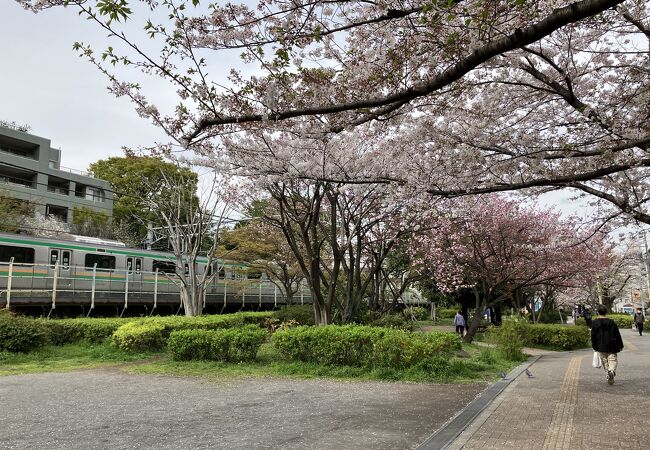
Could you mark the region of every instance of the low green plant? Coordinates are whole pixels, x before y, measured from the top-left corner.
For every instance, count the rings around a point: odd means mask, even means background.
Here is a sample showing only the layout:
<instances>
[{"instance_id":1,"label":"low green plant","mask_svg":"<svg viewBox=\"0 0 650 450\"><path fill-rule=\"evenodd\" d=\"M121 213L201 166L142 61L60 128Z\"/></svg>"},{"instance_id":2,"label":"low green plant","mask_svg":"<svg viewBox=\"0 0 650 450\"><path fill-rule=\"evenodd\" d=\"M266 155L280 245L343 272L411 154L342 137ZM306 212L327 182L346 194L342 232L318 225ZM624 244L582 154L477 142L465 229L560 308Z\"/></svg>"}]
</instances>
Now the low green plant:
<instances>
[{"instance_id":1,"label":"low green plant","mask_svg":"<svg viewBox=\"0 0 650 450\"><path fill-rule=\"evenodd\" d=\"M504 346L513 345L509 343L509 339L528 347L536 347L547 348L557 350L572 350L582 348L589 347L590 343L590 334L589 329L585 327L565 325L543 324L531 324L522 320L506 320L501 327L491 327L488 333L490 338L493 342L502 341ZM517 352L514 349L512 355L516 356Z\"/></svg>"},{"instance_id":2,"label":"low green plant","mask_svg":"<svg viewBox=\"0 0 650 450\"><path fill-rule=\"evenodd\" d=\"M561 350L571 350L588 347L590 346L590 332L588 328L565 325L537 324L527 324L521 332L521 337L525 346L532 347L543 347Z\"/></svg>"},{"instance_id":3,"label":"low green plant","mask_svg":"<svg viewBox=\"0 0 650 450\"><path fill-rule=\"evenodd\" d=\"M33 319L5 313L0 316L0 351L17 352L28 352L44 345L47 341L47 330L43 327L41 323Z\"/></svg>"},{"instance_id":4,"label":"low green plant","mask_svg":"<svg viewBox=\"0 0 650 450\"><path fill-rule=\"evenodd\" d=\"M453 319L458 311L458 309L456 308L437 308L436 311L436 317L439 319Z\"/></svg>"},{"instance_id":5,"label":"low green plant","mask_svg":"<svg viewBox=\"0 0 650 450\"><path fill-rule=\"evenodd\" d=\"M401 368L408 367L426 358L443 355L447 355L460 348L460 342L458 336L452 333L433 332L429 333L413 333L395 329L355 325L330 325L322 327L300 327L276 332L271 340L280 353L290 359L327 365L369 366Z\"/></svg>"},{"instance_id":6,"label":"low green plant","mask_svg":"<svg viewBox=\"0 0 650 450\"><path fill-rule=\"evenodd\" d=\"M490 341L496 345L496 349L499 355L503 358L510 361L521 361L526 357L523 353L524 342L522 336L525 332L527 326L525 322L512 319L503 321L502 325L498 327L491 327L488 332L488 337Z\"/></svg>"},{"instance_id":7,"label":"low green plant","mask_svg":"<svg viewBox=\"0 0 650 450\"><path fill-rule=\"evenodd\" d=\"M312 305L295 305L291 306L286 306L275 312L272 314L281 322L287 322L294 321L301 325L315 325L315 319L313 307Z\"/></svg>"},{"instance_id":8,"label":"low green plant","mask_svg":"<svg viewBox=\"0 0 650 450\"><path fill-rule=\"evenodd\" d=\"M407 308L404 312L405 314L414 320L418 321L422 321L430 319L430 312L428 308L420 307L414 307L412 308Z\"/></svg>"},{"instance_id":9,"label":"low green plant","mask_svg":"<svg viewBox=\"0 0 650 450\"><path fill-rule=\"evenodd\" d=\"M49 342L54 345L62 345L75 342L86 341L93 343L101 342L111 337L114 332L120 327L125 324L135 320L134 318L75 318L71 319L36 319L46 328Z\"/></svg>"},{"instance_id":10,"label":"low green plant","mask_svg":"<svg viewBox=\"0 0 650 450\"><path fill-rule=\"evenodd\" d=\"M182 330L172 332L167 343L167 347L174 360L208 360L241 362L254 360L260 347L267 335L265 330L253 325L238 328L217 330Z\"/></svg>"},{"instance_id":11,"label":"low green plant","mask_svg":"<svg viewBox=\"0 0 650 450\"><path fill-rule=\"evenodd\" d=\"M371 321L369 324L370 325L378 327L384 327L403 330L408 331L413 331L415 326L414 322L401 313L395 313L381 316Z\"/></svg>"},{"instance_id":12,"label":"low green plant","mask_svg":"<svg viewBox=\"0 0 650 450\"><path fill-rule=\"evenodd\" d=\"M130 322L118 328L112 335L112 341L115 346L126 352L156 351L163 348L165 344L165 338L163 337L164 325L149 321L140 320L138 321Z\"/></svg>"}]
</instances>

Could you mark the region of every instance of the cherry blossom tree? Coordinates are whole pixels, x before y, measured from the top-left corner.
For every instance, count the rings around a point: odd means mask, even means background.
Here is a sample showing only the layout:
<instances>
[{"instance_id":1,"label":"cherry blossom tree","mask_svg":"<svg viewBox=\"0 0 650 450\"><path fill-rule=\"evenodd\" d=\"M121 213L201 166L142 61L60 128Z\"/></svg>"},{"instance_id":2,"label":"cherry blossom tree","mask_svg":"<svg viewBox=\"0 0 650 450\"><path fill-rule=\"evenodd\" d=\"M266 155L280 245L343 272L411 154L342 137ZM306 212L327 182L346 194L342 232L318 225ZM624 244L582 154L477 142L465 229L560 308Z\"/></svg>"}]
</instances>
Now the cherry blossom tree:
<instances>
[{"instance_id":1,"label":"cherry blossom tree","mask_svg":"<svg viewBox=\"0 0 650 450\"><path fill-rule=\"evenodd\" d=\"M640 0L445 2L391 1L382 3L261 0L256 4L203 5L198 1L17 0L25 7L36 11L65 4L109 33L111 42L98 52L84 42L74 47L107 75L113 94L130 97L139 113L164 129L173 141L156 149L165 152L177 144L247 175L260 174L350 183L396 183L445 197L498 191L572 188L613 206L610 215L620 214L650 223L647 210L648 120L649 27L647 2ZM163 111L147 89L147 75L167 80L179 96L174 110ZM215 74L224 73L223 59L239 53L246 68L231 66L226 79ZM150 39L144 39L130 24L141 19L145 33Z\"/></svg>"},{"instance_id":2,"label":"cherry blossom tree","mask_svg":"<svg viewBox=\"0 0 650 450\"><path fill-rule=\"evenodd\" d=\"M598 235L584 233L577 229L573 221L561 218L553 210L536 210L522 206L513 201L493 196L484 196L454 204L454 209L436 221L436 226L412 241L411 252L413 260L421 269L432 272L440 288L448 292L464 287L470 288L475 295L474 316L465 339L471 342L486 308L507 303L520 307L524 306L521 296L524 292L532 290L565 289L576 285L580 275L601 269L609 263L609 248Z\"/></svg>"}]
</instances>

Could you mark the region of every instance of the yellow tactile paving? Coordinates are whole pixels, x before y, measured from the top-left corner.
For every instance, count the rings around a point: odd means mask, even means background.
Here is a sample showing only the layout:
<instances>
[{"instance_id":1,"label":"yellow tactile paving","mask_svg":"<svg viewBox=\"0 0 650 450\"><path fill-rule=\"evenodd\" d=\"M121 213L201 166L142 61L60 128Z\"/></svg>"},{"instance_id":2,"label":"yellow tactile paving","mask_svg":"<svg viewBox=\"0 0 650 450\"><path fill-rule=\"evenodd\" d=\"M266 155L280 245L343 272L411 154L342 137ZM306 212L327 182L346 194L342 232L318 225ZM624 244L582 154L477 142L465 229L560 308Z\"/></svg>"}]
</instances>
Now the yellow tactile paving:
<instances>
[{"instance_id":1,"label":"yellow tactile paving","mask_svg":"<svg viewBox=\"0 0 650 450\"><path fill-rule=\"evenodd\" d=\"M571 437L574 433L573 420L578 397L578 385L580 373L580 365L584 356L572 358L567 369L561 388L559 401L556 403L552 420L547 431L543 446L543 450L571 449Z\"/></svg>"}]
</instances>

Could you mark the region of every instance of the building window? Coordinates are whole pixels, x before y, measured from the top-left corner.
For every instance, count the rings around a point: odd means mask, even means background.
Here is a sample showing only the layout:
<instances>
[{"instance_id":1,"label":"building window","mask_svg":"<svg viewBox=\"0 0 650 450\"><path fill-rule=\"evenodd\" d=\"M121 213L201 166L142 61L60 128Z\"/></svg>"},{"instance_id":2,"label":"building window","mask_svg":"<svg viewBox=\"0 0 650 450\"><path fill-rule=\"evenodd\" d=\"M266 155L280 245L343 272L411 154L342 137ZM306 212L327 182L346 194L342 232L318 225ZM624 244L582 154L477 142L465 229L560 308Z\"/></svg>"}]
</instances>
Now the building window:
<instances>
[{"instance_id":1,"label":"building window","mask_svg":"<svg viewBox=\"0 0 650 450\"><path fill-rule=\"evenodd\" d=\"M88 187L87 190L87 194L86 199L91 200L94 202L104 202L105 200L105 193L102 189L93 187Z\"/></svg>"},{"instance_id":2,"label":"building window","mask_svg":"<svg viewBox=\"0 0 650 450\"><path fill-rule=\"evenodd\" d=\"M67 222L68 216L68 208L54 205L49 205L49 203L46 207L46 215L50 216L50 215L63 222Z\"/></svg>"}]
</instances>

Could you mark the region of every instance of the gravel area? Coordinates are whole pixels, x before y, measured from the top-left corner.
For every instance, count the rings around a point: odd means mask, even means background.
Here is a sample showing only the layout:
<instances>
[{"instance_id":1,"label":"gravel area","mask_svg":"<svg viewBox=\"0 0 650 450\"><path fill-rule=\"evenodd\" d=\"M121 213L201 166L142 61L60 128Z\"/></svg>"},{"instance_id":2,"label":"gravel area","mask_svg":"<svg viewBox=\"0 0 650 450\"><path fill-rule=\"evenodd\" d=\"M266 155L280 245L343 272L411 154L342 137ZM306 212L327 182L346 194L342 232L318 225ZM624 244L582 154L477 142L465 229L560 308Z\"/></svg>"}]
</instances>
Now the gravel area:
<instances>
[{"instance_id":1,"label":"gravel area","mask_svg":"<svg viewBox=\"0 0 650 450\"><path fill-rule=\"evenodd\" d=\"M405 449L415 447L466 405L488 386L484 383L451 385L251 378L217 382L198 379L126 374L116 370L102 369L61 373L51 373L0 377L0 448L23 449L125 449L145 448L168 449L192 448L263 449Z\"/></svg>"}]
</instances>

